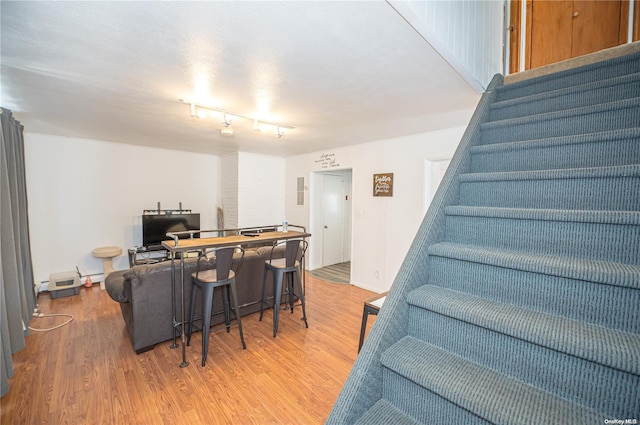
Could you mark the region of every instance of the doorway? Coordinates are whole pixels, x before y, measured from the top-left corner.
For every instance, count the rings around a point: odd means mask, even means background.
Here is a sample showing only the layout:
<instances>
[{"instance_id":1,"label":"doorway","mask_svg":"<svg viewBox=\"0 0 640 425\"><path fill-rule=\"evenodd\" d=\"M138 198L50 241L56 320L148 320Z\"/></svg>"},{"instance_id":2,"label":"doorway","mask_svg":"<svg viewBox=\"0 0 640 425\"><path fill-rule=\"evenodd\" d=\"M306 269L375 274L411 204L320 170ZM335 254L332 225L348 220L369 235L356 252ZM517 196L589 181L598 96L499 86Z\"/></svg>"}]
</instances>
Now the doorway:
<instances>
[{"instance_id":1,"label":"doorway","mask_svg":"<svg viewBox=\"0 0 640 425\"><path fill-rule=\"evenodd\" d=\"M424 196L423 211L423 215L425 215L431 203L449 165L452 159L443 159L425 160L424 171L424 175L425 179L424 184L425 191Z\"/></svg>"},{"instance_id":2,"label":"doorway","mask_svg":"<svg viewBox=\"0 0 640 425\"><path fill-rule=\"evenodd\" d=\"M351 259L351 216L352 170L335 170L323 172L313 172L311 178L311 232L314 236L311 241L310 269L321 268L338 264L349 263Z\"/></svg>"}]
</instances>

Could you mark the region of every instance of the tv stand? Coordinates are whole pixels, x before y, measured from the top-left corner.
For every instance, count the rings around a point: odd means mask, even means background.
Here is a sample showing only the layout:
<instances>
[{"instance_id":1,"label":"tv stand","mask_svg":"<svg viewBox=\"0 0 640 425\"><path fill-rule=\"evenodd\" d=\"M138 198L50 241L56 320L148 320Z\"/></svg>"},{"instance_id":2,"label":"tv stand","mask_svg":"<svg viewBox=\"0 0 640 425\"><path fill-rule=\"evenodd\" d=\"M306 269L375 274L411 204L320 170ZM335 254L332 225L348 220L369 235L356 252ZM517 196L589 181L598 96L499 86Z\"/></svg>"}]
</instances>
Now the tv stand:
<instances>
[{"instance_id":1,"label":"tv stand","mask_svg":"<svg viewBox=\"0 0 640 425\"><path fill-rule=\"evenodd\" d=\"M130 268L137 265L150 264L154 264L160 262L169 260L167 250L161 245L152 245L147 247L143 246L130 248L128 251Z\"/></svg>"}]
</instances>

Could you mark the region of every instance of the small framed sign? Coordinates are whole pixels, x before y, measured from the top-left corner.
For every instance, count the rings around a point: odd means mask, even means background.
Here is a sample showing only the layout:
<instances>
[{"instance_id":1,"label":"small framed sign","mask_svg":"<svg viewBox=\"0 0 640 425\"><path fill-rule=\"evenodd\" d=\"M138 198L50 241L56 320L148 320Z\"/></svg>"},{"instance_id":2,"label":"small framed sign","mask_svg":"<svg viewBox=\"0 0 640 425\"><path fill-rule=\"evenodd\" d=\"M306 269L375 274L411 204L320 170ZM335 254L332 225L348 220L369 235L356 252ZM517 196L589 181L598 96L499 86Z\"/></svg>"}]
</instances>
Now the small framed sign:
<instances>
[{"instance_id":1,"label":"small framed sign","mask_svg":"<svg viewBox=\"0 0 640 425\"><path fill-rule=\"evenodd\" d=\"M385 173L381 174L373 174L373 197L393 197L393 173Z\"/></svg>"}]
</instances>

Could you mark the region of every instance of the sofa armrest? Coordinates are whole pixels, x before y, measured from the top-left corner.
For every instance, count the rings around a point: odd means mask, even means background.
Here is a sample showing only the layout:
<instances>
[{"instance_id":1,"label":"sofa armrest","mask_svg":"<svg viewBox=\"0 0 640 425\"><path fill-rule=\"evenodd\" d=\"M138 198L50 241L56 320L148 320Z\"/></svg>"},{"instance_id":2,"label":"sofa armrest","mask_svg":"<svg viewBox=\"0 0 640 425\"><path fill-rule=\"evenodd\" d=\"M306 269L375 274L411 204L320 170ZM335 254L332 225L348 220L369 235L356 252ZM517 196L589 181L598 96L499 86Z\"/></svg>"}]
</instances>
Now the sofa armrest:
<instances>
[{"instance_id":1,"label":"sofa armrest","mask_svg":"<svg viewBox=\"0 0 640 425\"><path fill-rule=\"evenodd\" d=\"M126 303L130 302L129 292L125 288L125 274L129 270L121 270L119 271L115 271L110 273L105 280L105 288L110 297L114 300L121 303Z\"/></svg>"}]
</instances>

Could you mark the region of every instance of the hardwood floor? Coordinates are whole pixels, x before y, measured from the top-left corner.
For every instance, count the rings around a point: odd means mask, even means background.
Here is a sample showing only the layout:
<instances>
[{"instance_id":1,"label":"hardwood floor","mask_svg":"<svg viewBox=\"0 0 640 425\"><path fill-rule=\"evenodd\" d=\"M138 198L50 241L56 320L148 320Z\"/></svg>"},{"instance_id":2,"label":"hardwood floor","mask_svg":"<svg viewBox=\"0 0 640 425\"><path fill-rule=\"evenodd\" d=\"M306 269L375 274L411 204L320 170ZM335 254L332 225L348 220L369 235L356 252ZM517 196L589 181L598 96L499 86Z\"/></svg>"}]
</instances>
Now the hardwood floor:
<instances>
[{"instance_id":1,"label":"hardwood floor","mask_svg":"<svg viewBox=\"0 0 640 425\"><path fill-rule=\"evenodd\" d=\"M170 349L171 341L159 344L151 351L138 355L132 350L118 304L96 285L88 289L82 288L79 295L54 300L46 293L39 294L38 302L44 313L68 313L76 316L70 324L49 332L31 332L25 349L13 356L15 375L10 381L11 389L0 401L1 424L141 424L320 424L324 422L356 358L363 303L373 293L350 285L328 283L307 274L307 314L310 328L304 329L299 306L292 314L282 311L277 338L272 338L272 311L267 311L262 322L258 321L259 313L243 317L243 327L247 348L243 351L236 326L229 335L221 328L211 334L206 368L200 367L201 333L195 333L187 350L188 367L180 369L181 349ZM47 328L64 321L63 317L34 319L29 326Z\"/></svg>"}]
</instances>

